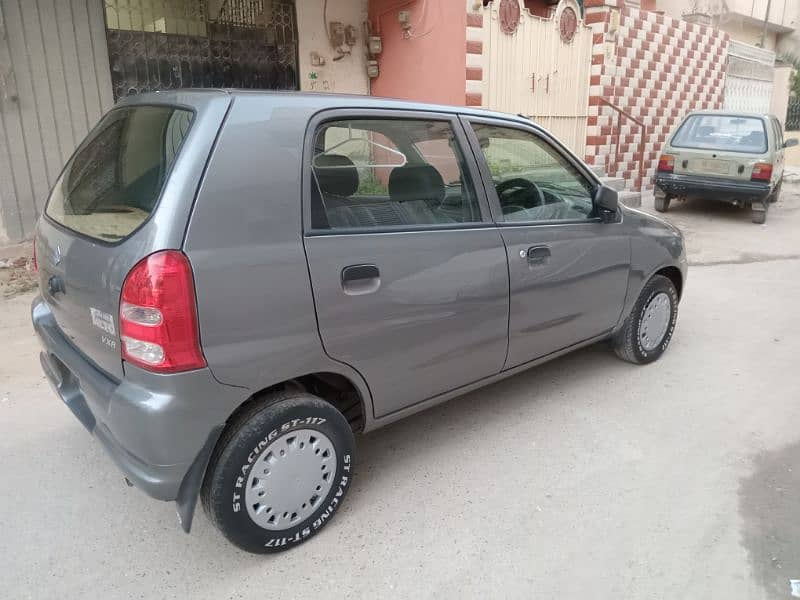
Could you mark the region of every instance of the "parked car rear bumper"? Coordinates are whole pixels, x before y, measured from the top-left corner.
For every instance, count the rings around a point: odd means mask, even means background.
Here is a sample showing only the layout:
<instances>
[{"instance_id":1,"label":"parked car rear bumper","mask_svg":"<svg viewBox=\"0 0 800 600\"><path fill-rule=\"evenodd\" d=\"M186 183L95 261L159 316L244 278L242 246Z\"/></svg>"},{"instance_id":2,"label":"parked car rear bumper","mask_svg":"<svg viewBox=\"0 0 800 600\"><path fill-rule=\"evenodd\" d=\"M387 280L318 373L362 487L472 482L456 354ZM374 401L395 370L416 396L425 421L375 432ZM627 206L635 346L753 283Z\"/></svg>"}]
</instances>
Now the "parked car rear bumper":
<instances>
[{"instance_id":1,"label":"parked car rear bumper","mask_svg":"<svg viewBox=\"0 0 800 600\"><path fill-rule=\"evenodd\" d=\"M228 415L239 400L242 390L217 383L208 369L165 375L150 373L126 363L124 380L118 381L93 364L64 335L44 299L37 297L32 304L32 321L43 348L40 359L43 370L56 393L88 431L98 440L131 483L158 500L180 500L181 486L191 469L201 456L203 472L210 453Z\"/></svg>"},{"instance_id":2,"label":"parked car rear bumper","mask_svg":"<svg viewBox=\"0 0 800 600\"><path fill-rule=\"evenodd\" d=\"M656 193L672 196L683 197L697 197L730 202L764 202L771 192L771 184L748 181L739 181L707 176L662 173L658 173L655 179Z\"/></svg>"}]
</instances>

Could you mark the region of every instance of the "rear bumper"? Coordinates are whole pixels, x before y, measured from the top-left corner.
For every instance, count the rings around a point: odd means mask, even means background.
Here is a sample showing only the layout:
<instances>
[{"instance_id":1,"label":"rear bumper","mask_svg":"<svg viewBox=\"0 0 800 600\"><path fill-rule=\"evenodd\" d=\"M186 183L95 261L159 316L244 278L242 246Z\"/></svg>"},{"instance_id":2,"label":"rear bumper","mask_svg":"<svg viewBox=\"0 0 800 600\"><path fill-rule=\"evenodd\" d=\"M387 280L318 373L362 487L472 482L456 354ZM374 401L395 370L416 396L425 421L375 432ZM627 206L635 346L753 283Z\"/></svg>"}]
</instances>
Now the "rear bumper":
<instances>
[{"instance_id":1,"label":"rear bumper","mask_svg":"<svg viewBox=\"0 0 800 600\"><path fill-rule=\"evenodd\" d=\"M124 380L118 381L97 367L73 346L62 333L45 301L37 296L32 305L32 322L43 348L40 357L41 366L55 392L87 430L99 441L126 477L150 496L160 500L179 500L181 485L194 465L201 459L201 470L205 470L208 449L212 448L228 416L242 400L242 389L219 384L207 369L168 375L154 374L126 364Z\"/></svg>"},{"instance_id":2,"label":"rear bumper","mask_svg":"<svg viewBox=\"0 0 800 600\"><path fill-rule=\"evenodd\" d=\"M698 197L731 202L763 202L768 197L772 190L770 184L748 181L736 181L713 177L677 174L657 173L655 179L656 191L669 196L690 197Z\"/></svg>"}]
</instances>

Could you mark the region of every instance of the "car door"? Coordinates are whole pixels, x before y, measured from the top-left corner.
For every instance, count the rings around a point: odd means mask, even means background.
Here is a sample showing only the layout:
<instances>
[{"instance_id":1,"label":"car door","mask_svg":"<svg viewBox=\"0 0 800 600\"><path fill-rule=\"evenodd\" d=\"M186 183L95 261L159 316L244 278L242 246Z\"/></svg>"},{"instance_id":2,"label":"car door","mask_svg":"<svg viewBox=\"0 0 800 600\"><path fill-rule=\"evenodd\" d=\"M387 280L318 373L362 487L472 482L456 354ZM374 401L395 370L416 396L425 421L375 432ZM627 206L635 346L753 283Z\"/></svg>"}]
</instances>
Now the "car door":
<instances>
[{"instance_id":1,"label":"car door","mask_svg":"<svg viewBox=\"0 0 800 600\"><path fill-rule=\"evenodd\" d=\"M625 299L630 266L630 241L619 222L603 222L593 204L594 191L597 185L579 162L543 131L514 122L480 118L465 119L470 140L486 184L488 197L507 249L509 259L510 293L509 350L505 368L511 368L609 332L618 322Z\"/></svg>"},{"instance_id":2,"label":"car door","mask_svg":"<svg viewBox=\"0 0 800 600\"><path fill-rule=\"evenodd\" d=\"M466 139L457 117L445 114L391 111L340 110L323 113L311 124L306 144L306 216L304 239L322 343L328 355L358 370L370 386L377 418L500 372L504 363L508 339L508 272L504 243L491 217L473 157L465 151Z\"/></svg>"},{"instance_id":3,"label":"car door","mask_svg":"<svg viewBox=\"0 0 800 600\"><path fill-rule=\"evenodd\" d=\"M785 152L782 126L779 120L774 117L770 117L774 134L775 162L774 176L773 180L776 184L781 181L785 165Z\"/></svg>"}]
</instances>

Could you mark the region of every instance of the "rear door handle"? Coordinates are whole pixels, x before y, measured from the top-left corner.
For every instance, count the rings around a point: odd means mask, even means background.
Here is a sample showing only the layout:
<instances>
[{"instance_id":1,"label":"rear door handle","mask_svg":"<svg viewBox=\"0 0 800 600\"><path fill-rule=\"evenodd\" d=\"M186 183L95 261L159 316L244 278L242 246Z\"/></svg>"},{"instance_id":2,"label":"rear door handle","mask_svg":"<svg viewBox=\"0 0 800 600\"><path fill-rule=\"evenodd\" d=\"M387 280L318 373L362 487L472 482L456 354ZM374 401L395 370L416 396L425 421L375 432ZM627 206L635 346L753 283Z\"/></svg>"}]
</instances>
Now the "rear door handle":
<instances>
[{"instance_id":1,"label":"rear door handle","mask_svg":"<svg viewBox=\"0 0 800 600\"><path fill-rule=\"evenodd\" d=\"M550 248L546 246L535 246L528 248L526 255L529 264L534 266L546 264L549 260L551 256Z\"/></svg>"},{"instance_id":2,"label":"rear door handle","mask_svg":"<svg viewBox=\"0 0 800 600\"><path fill-rule=\"evenodd\" d=\"M372 293L378 290L380 286L380 271L376 265L368 264L346 266L343 270L341 276L342 288L347 295L359 295Z\"/></svg>"}]
</instances>

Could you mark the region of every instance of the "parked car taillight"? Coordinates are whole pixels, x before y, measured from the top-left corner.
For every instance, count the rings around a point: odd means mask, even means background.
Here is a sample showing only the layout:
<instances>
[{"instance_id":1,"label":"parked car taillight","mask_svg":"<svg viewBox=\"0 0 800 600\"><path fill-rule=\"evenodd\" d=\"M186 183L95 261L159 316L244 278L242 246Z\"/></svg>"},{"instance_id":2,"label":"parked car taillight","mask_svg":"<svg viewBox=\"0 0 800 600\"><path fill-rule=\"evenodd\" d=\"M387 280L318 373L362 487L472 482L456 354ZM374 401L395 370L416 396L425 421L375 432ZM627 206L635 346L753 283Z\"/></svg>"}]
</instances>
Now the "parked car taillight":
<instances>
[{"instance_id":1,"label":"parked car taillight","mask_svg":"<svg viewBox=\"0 0 800 600\"><path fill-rule=\"evenodd\" d=\"M673 172L674 168L675 156L668 154L664 154L660 156L657 168L657 172Z\"/></svg>"},{"instance_id":2,"label":"parked car taillight","mask_svg":"<svg viewBox=\"0 0 800 600\"><path fill-rule=\"evenodd\" d=\"M203 368L207 365L200 346L195 300L195 291L191 267L187 257L179 251L169 250L155 253L138 262L127 276L122 288L119 317L122 348L122 358L146 369L159 372L174 372Z\"/></svg>"},{"instance_id":3,"label":"parked car taillight","mask_svg":"<svg viewBox=\"0 0 800 600\"><path fill-rule=\"evenodd\" d=\"M773 165L769 163L756 163L753 168L751 176L751 181L770 181L772 176Z\"/></svg>"}]
</instances>

